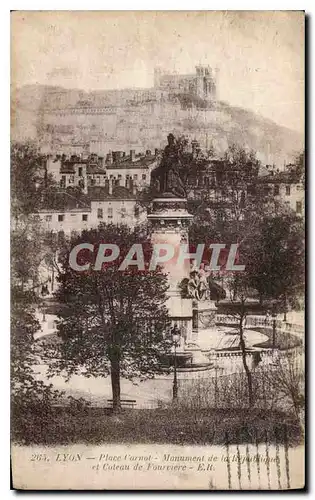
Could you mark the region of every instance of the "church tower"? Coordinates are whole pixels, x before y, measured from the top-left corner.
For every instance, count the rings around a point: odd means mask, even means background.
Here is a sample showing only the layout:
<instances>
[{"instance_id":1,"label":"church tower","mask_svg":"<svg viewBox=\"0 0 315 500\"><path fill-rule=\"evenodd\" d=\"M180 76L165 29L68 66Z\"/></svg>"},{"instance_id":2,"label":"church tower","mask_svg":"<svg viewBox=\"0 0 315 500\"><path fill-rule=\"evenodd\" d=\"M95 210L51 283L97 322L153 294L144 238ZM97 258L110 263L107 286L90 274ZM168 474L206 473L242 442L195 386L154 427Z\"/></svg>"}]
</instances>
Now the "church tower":
<instances>
[{"instance_id":1,"label":"church tower","mask_svg":"<svg viewBox=\"0 0 315 500\"><path fill-rule=\"evenodd\" d=\"M197 96L208 101L216 101L216 73L214 73L212 69L208 64L207 66L203 65L197 65L196 68L196 92Z\"/></svg>"}]
</instances>

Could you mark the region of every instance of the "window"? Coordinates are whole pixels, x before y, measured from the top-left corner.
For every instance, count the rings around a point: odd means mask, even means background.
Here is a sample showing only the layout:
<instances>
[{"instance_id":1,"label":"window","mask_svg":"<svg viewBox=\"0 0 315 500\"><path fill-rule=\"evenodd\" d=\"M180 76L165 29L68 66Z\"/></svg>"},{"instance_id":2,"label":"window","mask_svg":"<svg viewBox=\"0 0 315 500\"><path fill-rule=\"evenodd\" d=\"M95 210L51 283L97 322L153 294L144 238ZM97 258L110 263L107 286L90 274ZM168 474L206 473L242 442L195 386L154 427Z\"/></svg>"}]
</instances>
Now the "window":
<instances>
[{"instance_id":1,"label":"window","mask_svg":"<svg viewBox=\"0 0 315 500\"><path fill-rule=\"evenodd\" d=\"M103 210L102 208L98 208L97 211L97 218L99 219L103 219Z\"/></svg>"},{"instance_id":2,"label":"window","mask_svg":"<svg viewBox=\"0 0 315 500\"><path fill-rule=\"evenodd\" d=\"M275 185L274 188L274 195L277 196L280 194L280 189L279 185Z\"/></svg>"},{"instance_id":3,"label":"window","mask_svg":"<svg viewBox=\"0 0 315 500\"><path fill-rule=\"evenodd\" d=\"M138 180L138 175L136 174L134 174L134 180Z\"/></svg>"},{"instance_id":4,"label":"window","mask_svg":"<svg viewBox=\"0 0 315 500\"><path fill-rule=\"evenodd\" d=\"M146 181L146 174L142 174L142 180Z\"/></svg>"},{"instance_id":5,"label":"window","mask_svg":"<svg viewBox=\"0 0 315 500\"><path fill-rule=\"evenodd\" d=\"M78 175L81 176L82 176L82 169L83 171L82 167L79 167L78 170Z\"/></svg>"},{"instance_id":6,"label":"window","mask_svg":"<svg viewBox=\"0 0 315 500\"><path fill-rule=\"evenodd\" d=\"M126 213L126 209L127 208L123 207L121 209L121 218L125 218Z\"/></svg>"},{"instance_id":7,"label":"window","mask_svg":"<svg viewBox=\"0 0 315 500\"><path fill-rule=\"evenodd\" d=\"M296 213L298 214L302 214L302 203L301 201L297 201L296 204Z\"/></svg>"},{"instance_id":8,"label":"window","mask_svg":"<svg viewBox=\"0 0 315 500\"><path fill-rule=\"evenodd\" d=\"M286 186L286 195L290 195L290 186Z\"/></svg>"},{"instance_id":9,"label":"window","mask_svg":"<svg viewBox=\"0 0 315 500\"><path fill-rule=\"evenodd\" d=\"M52 219L52 215L46 215L45 217L45 221L48 222L50 222Z\"/></svg>"},{"instance_id":10,"label":"window","mask_svg":"<svg viewBox=\"0 0 315 500\"><path fill-rule=\"evenodd\" d=\"M82 214L82 221L87 221L88 219L88 215L86 214Z\"/></svg>"},{"instance_id":11,"label":"window","mask_svg":"<svg viewBox=\"0 0 315 500\"><path fill-rule=\"evenodd\" d=\"M65 217L63 214L61 215L62 214L58 215L58 222L63 222L64 221L64 217Z\"/></svg>"},{"instance_id":12,"label":"window","mask_svg":"<svg viewBox=\"0 0 315 500\"><path fill-rule=\"evenodd\" d=\"M114 208L110 207L108 209L108 218L113 218L113 209Z\"/></svg>"}]
</instances>

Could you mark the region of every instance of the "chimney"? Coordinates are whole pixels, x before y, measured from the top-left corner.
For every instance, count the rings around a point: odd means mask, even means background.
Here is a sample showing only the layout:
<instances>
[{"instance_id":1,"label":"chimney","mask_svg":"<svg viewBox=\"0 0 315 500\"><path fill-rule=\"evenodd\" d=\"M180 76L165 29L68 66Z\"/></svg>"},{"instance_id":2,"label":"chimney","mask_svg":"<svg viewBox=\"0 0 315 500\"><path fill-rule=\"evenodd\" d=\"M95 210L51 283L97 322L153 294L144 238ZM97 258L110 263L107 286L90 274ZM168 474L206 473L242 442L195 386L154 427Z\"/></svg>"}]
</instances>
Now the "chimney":
<instances>
[{"instance_id":1,"label":"chimney","mask_svg":"<svg viewBox=\"0 0 315 500\"><path fill-rule=\"evenodd\" d=\"M155 157L157 157L159 153L159 149L157 148L155 148Z\"/></svg>"},{"instance_id":2,"label":"chimney","mask_svg":"<svg viewBox=\"0 0 315 500\"><path fill-rule=\"evenodd\" d=\"M199 144L197 140L195 139L191 142L192 148L193 159L194 158L195 158L197 154L197 149L199 148Z\"/></svg>"},{"instance_id":3,"label":"chimney","mask_svg":"<svg viewBox=\"0 0 315 500\"><path fill-rule=\"evenodd\" d=\"M121 159L122 157L122 152L120 151L113 151L112 156L113 154L113 162L115 163Z\"/></svg>"},{"instance_id":4,"label":"chimney","mask_svg":"<svg viewBox=\"0 0 315 500\"><path fill-rule=\"evenodd\" d=\"M135 150L130 150L130 159L132 162L135 161Z\"/></svg>"},{"instance_id":5,"label":"chimney","mask_svg":"<svg viewBox=\"0 0 315 500\"><path fill-rule=\"evenodd\" d=\"M146 150L146 156L150 156L151 154L151 150Z\"/></svg>"},{"instance_id":6,"label":"chimney","mask_svg":"<svg viewBox=\"0 0 315 500\"><path fill-rule=\"evenodd\" d=\"M109 152L106 156L106 163L111 164L113 163L113 156L111 151L109 151Z\"/></svg>"}]
</instances>

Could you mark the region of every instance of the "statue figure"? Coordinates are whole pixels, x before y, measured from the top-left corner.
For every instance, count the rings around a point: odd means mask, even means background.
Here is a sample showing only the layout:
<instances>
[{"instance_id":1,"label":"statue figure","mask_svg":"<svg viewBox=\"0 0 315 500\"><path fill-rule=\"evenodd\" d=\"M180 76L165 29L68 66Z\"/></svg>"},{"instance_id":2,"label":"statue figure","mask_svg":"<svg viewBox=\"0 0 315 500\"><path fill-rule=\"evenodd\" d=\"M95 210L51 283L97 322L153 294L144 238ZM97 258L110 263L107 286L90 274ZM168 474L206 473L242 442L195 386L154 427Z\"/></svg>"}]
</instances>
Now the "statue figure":
<instances>
[{"instance_id":1,"label":"statue figure","mask_svg":"<svg viewBox=\"0 0 315 500\"><path fill-rule=\"evenodd\" d=\"M170 194L176 197L185 198L186 194L185 188L179 172L180 166L180 161L177 148L175 142L175 138L173 134L169 134L167 138L169 144L165 147L161 163L159 167L152 171L151 178L153 184L160 194Z\"/></svg>"},{"instance_id":2,"label":"statue figure","mask_svg":"<svg viewBox=\"0 0 315 500\"><path fill-rule=\"evenodd\" d=\"M197 269L195 263L191 266L190 276L187 282L187 296L196 300L201 301L206 300L210 298L210 293L208 281L209 273L205 269L203 264L201 264L200 270Z\"/></svg>"}]
</instances>

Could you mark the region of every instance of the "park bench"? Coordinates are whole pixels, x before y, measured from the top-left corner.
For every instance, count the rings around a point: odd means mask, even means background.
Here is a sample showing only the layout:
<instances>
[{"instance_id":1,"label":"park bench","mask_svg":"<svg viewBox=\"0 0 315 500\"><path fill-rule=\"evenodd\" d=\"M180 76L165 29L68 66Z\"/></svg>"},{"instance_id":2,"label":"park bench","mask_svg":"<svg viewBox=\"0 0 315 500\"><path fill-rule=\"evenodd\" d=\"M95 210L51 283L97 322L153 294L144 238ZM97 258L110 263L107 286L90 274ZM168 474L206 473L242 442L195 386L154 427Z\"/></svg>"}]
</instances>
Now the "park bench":
<instances>
[{"instance_id":1,"label":"park bench","mask_svg":"<svg viewBox=\"0 0 315 500\"><path fill-rule=\"evenodd\" d=\"M124 408L134 408L136 404L136 400L126 399L121 399L121 407ZM112 399L108 399L107 401L112 408L113 402L113 400Z\"/></svg>"}]
</instances>

